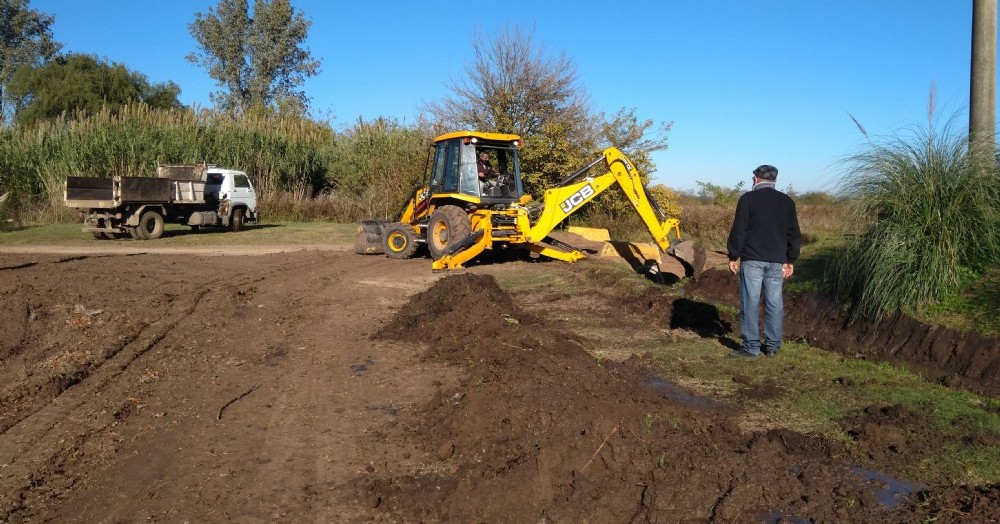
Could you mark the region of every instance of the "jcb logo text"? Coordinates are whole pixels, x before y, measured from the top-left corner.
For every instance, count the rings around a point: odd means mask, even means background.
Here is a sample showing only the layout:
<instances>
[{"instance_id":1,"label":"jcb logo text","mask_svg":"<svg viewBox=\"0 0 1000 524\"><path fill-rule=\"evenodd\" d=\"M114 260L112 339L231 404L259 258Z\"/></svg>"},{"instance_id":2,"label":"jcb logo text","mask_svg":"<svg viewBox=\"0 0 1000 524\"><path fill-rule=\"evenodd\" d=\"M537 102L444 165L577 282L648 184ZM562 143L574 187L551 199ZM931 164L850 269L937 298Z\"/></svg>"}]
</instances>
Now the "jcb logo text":
<instances>
[{"instance_id":1,"label":"jcb logo text","mask_svg":"<svg viewBox=\"0 0 1000 524\"><path fill-rule=\"evenodd\" d=\"M575 208L583 203L588 198L593 195L595 191L590 184L587 184L562 202L560 203L560 207L563 212L567 214L571 212Z\"/></svg>"}]
</instances>

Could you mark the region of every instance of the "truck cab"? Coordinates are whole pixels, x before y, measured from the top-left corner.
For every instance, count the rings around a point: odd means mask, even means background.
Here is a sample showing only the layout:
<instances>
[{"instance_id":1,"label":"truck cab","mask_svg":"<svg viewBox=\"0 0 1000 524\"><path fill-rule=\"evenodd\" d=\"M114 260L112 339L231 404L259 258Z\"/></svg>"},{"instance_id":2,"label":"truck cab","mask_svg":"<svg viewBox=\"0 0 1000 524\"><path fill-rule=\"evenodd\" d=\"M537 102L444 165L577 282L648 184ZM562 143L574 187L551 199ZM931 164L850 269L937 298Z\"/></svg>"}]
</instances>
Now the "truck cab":
<instances>
[{"instance_id":1,"label":"truck cab","mask_svg":"<svg viewBox=\"0 0 1000 524\"><path fill-rule=\"evenodd\" d=\"M247 174L241 171L210 167L205 174L205 192L204 197L206 202L213 201L223 206L228 202L228 212L219 212L223 215L231 215L236 209L243 209L243 216L247 219L254 219L257 211L257 200L255 191Z\"/></svg>"}]
</instances>

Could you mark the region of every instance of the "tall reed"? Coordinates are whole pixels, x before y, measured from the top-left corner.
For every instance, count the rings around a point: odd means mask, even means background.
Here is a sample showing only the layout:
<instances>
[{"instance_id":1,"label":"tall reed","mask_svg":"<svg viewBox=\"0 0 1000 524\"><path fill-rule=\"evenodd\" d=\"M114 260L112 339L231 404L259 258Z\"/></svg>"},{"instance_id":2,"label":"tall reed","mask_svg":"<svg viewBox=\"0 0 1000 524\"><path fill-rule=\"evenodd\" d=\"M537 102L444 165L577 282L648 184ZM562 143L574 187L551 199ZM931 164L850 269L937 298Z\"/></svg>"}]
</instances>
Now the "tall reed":
<instances>
[{"instance_id":1,"label":"tall reed","mask_svg":"<svg viewBox=\"0 0 1000 524\"><path fill-rule=\"evenodd\" d=\"M978 159L969 156L967 134L953 132L948 125L936 131L932 122L926 129L917 129L910 137L892 137L850 158L842 189L851 203L852 235L830 267L829 280L837 294L851 304L855 315L877 320L896 310L918 311L961 289L961 285L977 273L996 263L1000 254L1000 179L994 158Z\"/></svg>"},{"instance_id":2,"label":"tall reed","mask_svg":"<svg viewBox=\"0 0 1000 524\"><path fill-rule=\"evenodd\" d=\"M328 125L297 118L283 118L267 115L251 116L236 120L208 111L157 111L144 105L133 105L115 113L105 110L93 115L78 113L66 115L61 119L20 130L5 130L0 141L0 152L6 153L0 163L0 184L14 189L24 199L47 200L54 205L61 204L62 190L67 175L105 177L116 175L152 176L158 163L210 163L250 172L262 196L274 191L307 189L310 193L321 191L327 184L326 178L334 133Z\"/></svg>"}]
</instances>

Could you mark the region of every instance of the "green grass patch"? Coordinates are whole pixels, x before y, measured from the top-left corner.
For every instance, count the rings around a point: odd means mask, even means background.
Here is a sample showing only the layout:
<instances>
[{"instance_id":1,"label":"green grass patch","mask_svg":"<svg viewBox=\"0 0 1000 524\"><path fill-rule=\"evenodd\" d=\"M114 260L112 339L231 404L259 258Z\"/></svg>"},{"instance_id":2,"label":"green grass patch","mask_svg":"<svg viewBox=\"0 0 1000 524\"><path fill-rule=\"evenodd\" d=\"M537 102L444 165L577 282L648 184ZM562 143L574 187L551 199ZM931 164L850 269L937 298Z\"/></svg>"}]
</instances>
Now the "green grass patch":
<instances>
[{"instance_id":1,"label":"green grass patch","mask_svg":"<svg viewBox=\"0 0 1000 524\"><path fill-rule=\"evenodd\" d=\"M245 231L233 233L222 228L204 228L196 234L189 227L175 224L167 224L163 238L151 241L138 241L127 239L97 240L89 233L83 233L81 224L48 224L16 227L0 233L0 244L60 243L89 245L94 244L115 244L138 243L153 246L203 246L207 245L294 244L311 245L334 244L352 244L357 230L357 224L323 222L277 222L258 225L250 224Z\"/></svg>"},{"instance_id":2,"label":"green grass patch","mask_svg":"<svg viewBox=\"0 0 1000 524\"><path fill-rule=\"evenodd\" d=\"M888 364L859 360L800 344L786 343L779 358L754 360L728 359L720 345L701 340L685 341L681 340L654 352L656 365L664 378L695 388L701 393L723 398L763 418L767 425L780 426L808 434L818 433L832 439L852 444L850 419L863 416L866 407L898 405L925 418L926 424L902 427L914 441L941 443L933 452L933 460L917 460L897 473L926 482L982 484L1000 482L1000 416L996 400L938 386L907 370ZM783 392L770 398L746 400L738 390L777 385ZM740 376L740 385L734 384L733 376Z\"/></svg>"}]
</instances>

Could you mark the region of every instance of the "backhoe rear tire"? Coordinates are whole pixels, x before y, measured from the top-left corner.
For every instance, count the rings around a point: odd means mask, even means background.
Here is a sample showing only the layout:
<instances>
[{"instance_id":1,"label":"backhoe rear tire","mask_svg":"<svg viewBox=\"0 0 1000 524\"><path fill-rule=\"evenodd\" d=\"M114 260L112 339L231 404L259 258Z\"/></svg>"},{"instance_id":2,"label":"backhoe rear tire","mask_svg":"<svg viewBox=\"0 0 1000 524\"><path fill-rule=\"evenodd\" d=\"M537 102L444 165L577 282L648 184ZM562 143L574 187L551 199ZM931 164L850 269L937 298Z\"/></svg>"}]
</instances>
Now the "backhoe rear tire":
<instances>
[{"instance_id":1,"label":"backhoe rear tire","mask_svg":"<svg viewBox=\"0 0 1000 524\"><path fill-rule=\"evenodd\" d=\"M412 257L418 248L417 235L411 226L402 223L396 222L385 228L382 237L382 245L384 252L389 258L398 259L407 259Z\"/></svg>"},{"instance_id":2,"label":"backhoe rear tire","mask_svg":"<svg viewBox=\"0 0 1000 524\"><path fill-rule=\"evenodd\" d=\"M427 244L432 258L436 260L442 257L447 249L450 242L457 242L471 234L471 222L467 213L459 207L452 205L447 205L439 208L431 215L427 228Z\"/></svg>"}]
</instances>

